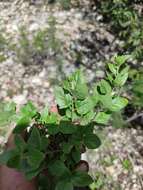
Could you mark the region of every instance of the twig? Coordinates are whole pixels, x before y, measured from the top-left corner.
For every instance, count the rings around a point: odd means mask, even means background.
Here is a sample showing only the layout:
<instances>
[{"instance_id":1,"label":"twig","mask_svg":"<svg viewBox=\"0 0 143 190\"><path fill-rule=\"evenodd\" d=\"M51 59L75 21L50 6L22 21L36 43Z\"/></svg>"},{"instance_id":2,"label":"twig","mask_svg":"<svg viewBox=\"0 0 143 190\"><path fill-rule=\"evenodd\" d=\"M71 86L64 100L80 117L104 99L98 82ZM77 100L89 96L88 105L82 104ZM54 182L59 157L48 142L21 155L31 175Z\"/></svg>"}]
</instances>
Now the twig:
<instances>
[{"instance_id":1,"label":"twig","mask_svg":"<svg viewBox=\"0 0 143 190\"><path fill-rule=\"evenodd\" d=\"M139 113L135 113L133 116L126 120L126 123L129 123L140 117L143 117L143 112Z\"/></svg>"},{"instance_id":2,"label":"twig","mask_svg":"<svg viewBox=\"0 0 143 190\"><path fill-rule=\"evenodd\" d=\"M143 184L141 176L137 174L138 178L138 180L142 189L143 189Z\"/></svg>"}]
</instances>

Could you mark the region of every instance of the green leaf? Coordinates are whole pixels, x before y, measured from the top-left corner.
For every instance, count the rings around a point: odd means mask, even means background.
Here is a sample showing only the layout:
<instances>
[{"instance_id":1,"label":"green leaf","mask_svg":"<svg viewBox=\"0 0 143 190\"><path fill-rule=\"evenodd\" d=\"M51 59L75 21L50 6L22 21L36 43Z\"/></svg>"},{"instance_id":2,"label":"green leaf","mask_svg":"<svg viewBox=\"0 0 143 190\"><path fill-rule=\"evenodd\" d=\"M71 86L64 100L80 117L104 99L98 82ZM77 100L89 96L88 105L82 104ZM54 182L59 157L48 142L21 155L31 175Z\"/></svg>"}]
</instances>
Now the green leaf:
<instances>
[{"instance_id":1,"label":"green leaf","mask_svg":"<svg viewBox=\"0 0 143 190\"><path fill-rule=\"evenodd\" d=\"M27 152L24 154L23 155L21 158L20 165L20 170L19 168L20 172L25 173L26 173L34 169L35 170L36 168L37 170L37 166L34 168L28 163L28 161L27 157L28 159L27 154L28 156Z\"/></svg>"},{"instance_id":2,"label":"green leaf","mask_svg":"<svg viewBox=\"0 0 143 190\"><path fill-rule=\"evenodd\" d=\"M76 97L77 99L81 100L85 99L88 95L88 88L86 83L85 80L83 73L79 70L76 71L76 72L72 74L73 75L66 80L69 82L64 83L64 88L71 92L72 94L72 95Z\"/></svg>"},{"instance_id":3,"label":"green leaf","mask_svg":"<svg viewBox=\"0 0 143 190\"><path fill-rule=\"evenodd\" d=\"M75 122L79 122L80 121L80 117L76 112L72 112L72 119L71 117L73 124Z\"/></svg>"},{"instance_id":4,"label":"green leaf","mask_svg":"<svg viewBox=\"0 0 143 190\"><path fill-rule=\"evenodd\" d=\"M71 93L72 89L71 82L69 78L67 78L67 79L63 81L62 85L64 89L65 90Z\"/></svg>"},{"instance_id":5,"label":"green leaf","mask_svg":"<svg viewBox=\"0 0 143 190\"><path fill-rule=\"evenodd\" d=\"M74 95L78 98L77 99L81 100L85 99L88 95L88 89L86 84L83 84L79 82L76 87L74 91Z\"/></svg>"},{"instance_id":6,"label":"green leaf","mask_svg":"<svg viewBox=\"0 0 143 190\"><path fill-rule=\"evenodd\" d=\"M107 78L112 85L113 79L112 74L111 74L108 72L106 72Z\"/></svg>"},{"instance_id":7,"label":"green leaf","mask_svg":"<svg viewBox=\"0 0 143 190\"><path fill-rule=\"evenodd\" d=\"M38 174L41 172L41 168L36 168L38 169L34 169L27 172L25 172L25 176L27 180L31 180L35 177L39 175Z\"/></svg>"},{"instance_id":8,"label":"green leaf","mask_svg":"<svg viewBox=\"0 0 143 190\"><path fill-rule=\"evenodd\" d=\"M56 102L59 106L61 109L66 108L70 106L72 102L72 99L70 94L65 94L63 89L60 87L55 87L55 94Z\"/></svg>"},{"instance_id":9,"label":"green leaf","mask_svg":"<svg viewBox=\"0 0 143 190\"><path fill-rule=\"evenodd\" d=\"M96 181L95 181L91 184L89 185L91 186L89 186L91 190L101 189L104 185L104 181L99 175L98 173L97 176Z\"/></svg>"},{"instance_id":10,"label":"green leaf","mask_svg":"<svg viewBox=\"0 0 143 190\"><path fill-rule=\"evenodd\" d=\"M31 166L34 168L38 168L42 162L44 160L45 156L43 153L36 149L32 148L33 149L30 148L28 152L28 156L27 154L28 158L28 162L30 165Z\"/></svg>"},{"instance_id":11,"label":"green leaf","mask_svg":"<svg viewBox=\"0 0 143 190\"><path fill-rule=\"evenodd\" d=\"M20 156L19 152L15 149L10 150L5 151L1 154L0 155L0 165L8 165L6 166L13 168L17 168L18 170L20 161Z\"/></svg>"},{"instance_id":12,"label":"green leaf","mask_svg":"<svg viewBox=\"0 0 143 190\"><path fill-rule=\"evenodd\" d=\"M79 127L77 131L75 132L77 133L72 134L72 137L70 139L70 143L74 145L78 145L77 146L81 144L82 138L82 134L83 136L81 129L81 128L82 127L78 126Z\"/></svg>"},{"instance_id":13,"label":"green leaf","mask_svg":"<svg viewBox=\"0 0 143 190\"><path fill-rule=\"evenodd\" d=\"M34 167L29 164L27 159L25 155L23 155L23 156L20 163L19 171L23 173L24 173L26 179L29 180L30 180L35 177L40 173L41 173L41 172L43 169L44 168L40 166L39 168L37 165Z\"/></svg>"},{"instance_id":14,"label":"green leaf","mask_svg":"<svg viewBox=\"0 0 143 190\"><path fill-rule=\"evenodd\" d=\"M71 134L76 132L77 128L78 127L70 122L66 121L61 121L59 128L60 132L64 134Z\"/></svg>"},{"instance_id":15,"label":"green leaf","mask_svg":"<svg viewBox=\"0 0 143 190\"><path fill-rule=\"evenodd\" d=\"M126 124L124 120L121 112L115 112L113 113L112 114L112 126L116 128L123 128L127 125Z\"/></svg>"},{"instance_id":16,"label":"green leaf","mask_svg":"<svg viewBox=\"0 0 143 190\"><path fill-rule=\"evenodd\" d=\"M28 116L24 116L24 117L19 118L16 124L16 126L14 130L12 131L15 133L20 133L29 126L30 122L30 118Z\"/></svg>"},{"instance_id":17,"label":"green leaf","mask_svg":"<svg viewBox=\"0 0 143 190\"><path fill-rule=\"evenodd\" d=\"M16 104L13 102L9 102L11 103L7 103L3 104L6 105L4 107L4 111L10 111L15 112L16 108Z\"/></svg>"},{"instance_id":18,"label":"green leaf","mask_svg":"<svg viewBox=\"0 0 143 190\"><path fill-rule=\"evenodd\" d=\"M76 107L78 114L83 115L91 111L94 107L94 103L90 97L87 97L85 100L81 101L77 101L76 103Z\"/></svg>"},{"instance_id":19,"label":"green leaf","mask_svg":"<svg viewBox=\"0 0 143 190\"><path fill-rule=\"evenodd\" d=\"M109 63L108 66L109 69L115 76L117 72L116 68L116 65L115 65L111 63Z\"/></svg>"},{"instance_id":20,"label":"green leaf","mask_svg":"<svg viewBox=\"0 0 143 190\"><path fill-rule=\"evenodd\" d=\"M16 112L15 113L16 108L15 103L11 102L13 103L0 103L0 127L6 126L7 125L11 123L14 119Z\"/></svg>"},{"instance_id":21,"label":"green leaf","mask_svg":"<svg viewBox=\"0 0 143 190\"><path fill-rule=\"evenodd\" d=\"M49 144L49 138L48 137L43 135L42 137L41 135L41 151L46 151L47 148Z\"/></svg>"},{"instance_id":22,"label":"green leaf","mask_svg":"<svg viewBox=\"0 0 143 190\"><path fill-rule=\"evenodd\" d=\"M93 92L93 96L92 94L91 98L94 105L95 106L96 106L99 100L97 89L97 87L96 87Z\"/></svg>"},{"instance_id":23,"label":"green leaf","mask_svg":"<svg viewBox=\"0 0 143 190\"><path fill-rule=\"evenodd\" d=\"M26 144L22 136L20 135L15 135L14 141L15 141L16 148L21 152L23 152L25 150L26 146Z\"/></svg>"},{"instance_id":24,"label":"green leaf","mask_svg":"<svg viewBox=\"0 0 143 190\"><path fill-rule=\"evenodd\" d=\"M114 85L123 86L124 85L128 78L128 73L129 67L127 67L121 71L117 76L115 79L114 83L116 84Z\"/></svg>"},{"instance_id":25,"label":"green leaf","mask_svg":"<svg viewBox=\"0 0 143 190\"><path fill-rule=\"evenodd\" d=\"M88 88L86 83L84 77L83 73L80 71L77 72L76 82L75 89L73 89L74 91L75 96L80 100L82 100L86 98L88 94Z\"/></svg>"},{"instance_id":26,"label":"green leaf","mask_svg":"<svg viewBox=\"0 0 143 190\"><path fill-rule=\"evenodd\" d=\"M4 152L0 154L0 164L2 165L6 165L10 159L17 155L17 152L14 150L6 150L8 151L4 151Z\"/></svg>"},{"instance_id":27,"label":"green leaf","mask_svg":"<svg viewBox=\"0 0 143 190\"><path fill-rule=\"evenodd\" d=\"M110 110L114 112L120 111L122 109L128 104L128 100L125 98L121 97L117 97L113 99L112 102L111 107L110 105Z\"/></svg>"},{"instance_id":28,"label":"green leaf","mask_svg":"<svg viewBox=\"0 0 143 190\"><path fill-rule=\"evenodd\" d=\"M48 130L48 134L52 135L56 135L59 131L59 126L54 124L48 124L50 125L46 125L46 127Z\"/></svg>"},{"instance_id":29,"label":"green leaf","mask_svg":"<svg viewBox=\"0 0 143 190\"><path fill-rule=\"evenodd\" d=\"M70 171L68 169L63 162L59 160L57 160L54 162L49 164L48 169L48 171L52 174L50 175L57 176L61 176L65 173Z\"/></svg>"},{"instance_id":30,"label":"green leaf","mask_svg":"<svg viewBox=\"0 0 143 190\"><path fill-rule=\"evenodd\" d=\"M73 118L72 117L72 110L70 109L66 109L66 117L69 119Z\"/></svg>"},{"instance_id":31,"label":"green leaf","mask_svg":"<svg viewBox=\"0 0 143 190\"><path fill-rule=\"evenodd\" d=\"M61 154L60 159L63 163L64 162L67 160L68 156L68 154Z\"/></svg>"},{"instance_id":32,"label":"green leaf","mask_svg":"<svg viewBox=\"0 0 143 190\"><path fill-rule=\"evenodd\" d=\"M57 113L52 112L48 114L47 117L43 118L45 119L41 118L40 119L40 123L41 121L43 125L48 125L46 126L50 125L54 125L59 124L60 119L60 115Z\"/></svg>"},{"instance_id":33,"label":"green leaf","mask_svg":"<svg viewBox=\"0 0 143 190\"><path fill-rule=\"evenodd\" d=\"M20 109L22 110L20 110L22 115L28 117L32 118L33 117L36 115L37 111L36 107L33 105L31 101L29 101L25 106Z\"/></svg>"},{"instance_id":34,"label":"green leaf","mask_svg":"<svg viewBox=\"0 0 143 190\"><path fill-rule=\"evenodd\" d=\"M62 149L65 154L71 153L70 152L73 146L72 144L67 142L63 142L62 145Z\"/></svg>"},{"instance_id":35,"label":"green leaf","mask_svg":"<svg viewBox=\"0 0 143 190\"><path fill-rule=\"evenodd\" d=\"M41 140L40 133L37 127L33 127L32 130L32 131L28 140L28 146L32 147L36 149L39 149L40 151L41 147Z\"/></svg>"},{"instance_id":36,"label":"green leaf","mask_svg":"<svg viewBox=\"0 0 143 190\"><path fill-rule=\"evenodd\" d=\"M80 124L82 125L86 125L92 122L93 121L96 114L96 112L95 112L92 110L85 115L84 116L81 120Z\"/></svg>"},{"instance_id":37,"label":"green leaf","mask_svg":"<svg viewBox=\"0 0 143 190\"><path fill-rule=\"evenodd\" d=\"M91 177L85 172L77 171L76 170L73 174L71 179L74 186L79 187L84 187L90 185L93 181Z\"/></svg>"},{"instance_id":38,"label":"green leaf","mask_svg":"<svg viewBox=\"0 0 143 190\"><path fill-rule=\"evenodd\" d=\"M59 181L56 186L55 190L73 190L73 186L71 182L66 181L62 180L64 181Z\"/></svg>"},{"instance_id":39,"label":"green leaf","mask_svg":"<svg viewBox=\"0 0 143 190\"><path fill-rule=\"evenodd\" d=\"M20 163L21 158L19 154L18 153L12 157L10 157L12 158L8 160L7 165L8 167L13 168L19 169Z\"/></svg>"},{"instance_id":40,"label":"green leaf","mask_svg":"<svg viewBox=\"0 0 143 190\"><path fill-rule=\"evenodd\" d=\"M106 95L100 95L99 98L104 107L108 109L111 107L112 103L112 96L108 94Z\"/></svg>"},{"instance_id":41,"label":"green leaf","mask_svg":"<svg viewBox=\"0 0 143 190\"><path fill-rule=\"evenodd\" d=\"M48 118L47 119L46 125L47 124L58 124L60 119L60 115L59 117L58 113L51 112Z\"/></svg>"},{"instance_id":42,"label":"green leaf","mask_svg":"<svg viewBox=\"0 0 143 190\"><path fill-rule=\"evenodd\" d=\"M100 92L98 93L102 94L107 95L105 94L110 94L111 92L111 87L109 83L105 80L101 80L98 85L97 88L99 87L100 88Z\"/></svg>"},{"instance_id":43,"label":"green leaf","mask_svg":"<svg viewBox=\"0 0 143 190\"><path fill-rule=\"evenodd\" d=\"M119 56L116 56L115 58L115 62L120 66L126 62L131 56L129 55L123 55Z\"/></svg>"},{"instance_id":44,"label":"green leaf","mask_svg":"<svg viewBox=\"0 0 143 190\"><path fill-rule=\"evenodd\" d=\"M108 114L104 112L99 112L96 116L94 121L99 124L107 124L111 116L111 114Z\"/></svg>"},{"instance_id":45,"label":"green leaf","mask_svg":"<svg viewBox=\"0 0 143 190\"><path fill-rule=\"evenodd\" d=\"M81 155L80 150L75 149L73 150L72 151L72 159L76 162L74 163L78 163L80 161L81 157Z\"/></svg>"},{"instance_id":46,"label":"green leaf","mask_svg":"<svg viewBox=\"0 0 143 190\"><path fill-rule=\"evenodd\" d=\"M34 167L30 165L28 159L27 160L28 156L28 154L26 151L26 153L22 155L20 162L20 167L19 168L20 172L24 173L25 174L29 172L38 168L37 166Z\"/></svg>"},{"instance_id":47,"label":"green leaf","mask_svg":"<svg viewBox=\"0 0 143 190\"><path fill-rule=\"evenodd\" d=\"M47 106L42 110L40 120L42 124L48 123L47 122L49 114L49 111Z\"/></svg>"},{"instance_id":48,"label":"green leaf","mask_svg":"<svg viewBox=\"0 0 143 190\"><path fill-rule=\"evenodd\" d=\"M101 144L101 142L98 136L94 134L88 134L84 136L84 143L87 147L87 148L91 149L95 149L99 147Z\"/></svg>"},{"instance_id":49,"label":"green leaf","mask_svg":"<svg viewBox=\"0 0 143 190\"><path fill-rule=\"evenodd\" d=\"M142 96L143 94L143 80L142 79L138 79L136 80L135 80L132 86L132 89L135 94L136 92L136 96Z\"/></svg>"},{"instance_id":50,"label":"green leaf","mask_svg":"<svg viewBox=\"0 0 143 190\"><path fill-rule=\"evenodd\" d=\"M91 134L93 133L95 124L92 122L90 124L83 126L82 125L80 129L79 127L79 129L82 134L82 135L86 135Z\"/></svg>"}]
</instances>

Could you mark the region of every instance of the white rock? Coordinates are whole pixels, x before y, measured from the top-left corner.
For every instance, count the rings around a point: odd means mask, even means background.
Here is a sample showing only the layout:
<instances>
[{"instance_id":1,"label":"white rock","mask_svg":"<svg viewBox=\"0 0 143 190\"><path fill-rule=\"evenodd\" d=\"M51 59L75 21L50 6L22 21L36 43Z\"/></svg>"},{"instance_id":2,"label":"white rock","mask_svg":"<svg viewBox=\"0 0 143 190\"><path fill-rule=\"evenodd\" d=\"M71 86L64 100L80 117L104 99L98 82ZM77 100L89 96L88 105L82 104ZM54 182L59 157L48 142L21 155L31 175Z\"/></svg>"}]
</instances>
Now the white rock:
<instances>
[{"instance_id":1,"label":"white rock","mask_svg":"<svg viewBox=\"0 0 143 190\"><path fill-rule=\"evenodd\" d=\"M106 167L106 171L111 175L114 175L116 172L115 168L113 167L115 166L108 166L110 167Z\"/></svg>"},{"instance_id":2,"label":"white rock","mask_svg":"<svg viewBox=\"0 0 143 190\"><path fill-rule=\"evenodd\" d=\"M100 15L98 16L97 17L97 21L99 21L103 19L103 17L104 16Z\"/></svg>"},{"instance_id":3,"label":"white rock","mask_svg":"<svg viewBox=\"0 0 143 190\"><path fill-rule=\"evenodd\" d=\"M32 79L32 83L36 85L42 85L42 83L41 79L36 76Z\"/></svg>"},{"instance_id":4,"label":"white rock","mask_svg":"<svg viewBox=\"0 0 143 190\"><path fill-rule=\"evenodd\" d=\"M13 97L13 100L16 104L21 105L26 103L26 97L25 96L21 94L22 95L17 95Z\"/></svg>"},{"instance_id":5,"label":"white rock","mask_svg":"<svg viewBox=\"0 0 143 190\"><path fill-rule=\"evenodd\" d=\"M143 167L141 166L134 166L134 170L133 168L134 172L135 173L143 173Z\"/></svg>"},{"instance_id":6,"label":"white rock","mask_svg":"<svg viewBox=\"0 0 143 190\"><path fill-rule=\"evenodd\" d=\"M83 160L87 161L87 154L85 152L84 155L83 153L81 157L82 159Z\"/></svg>"},{"instance_id":7,"label":"white rock","mask_svg":"<svg viewBox=\"0 0 143 190\"><path fill-rule=\"evenodd\" d=\"M39 24L35 23L34 23L30 25L29 30L30 32L35 31L39 29Z\"/></svg>"},{"instance_id":8,"label":"white rock","mask_svg":"<svg viewBox=\"0 0 143 190\"><path fill-rule=\"evenodd\" d=\"M105 74L104 71L97 71L96 73L96 77L99 78L103 78Z\"/></svg>"},{"instance_id":9,"label":"white rock","mask_svg":"<svg viewBox=\"0 0 143 190\"><path fill-rule=\"evenodd\" d=\"M44 78L46 75L46 70L44 68L39 74L40 79L41 78Z\"/></svg>"}]
</instances>

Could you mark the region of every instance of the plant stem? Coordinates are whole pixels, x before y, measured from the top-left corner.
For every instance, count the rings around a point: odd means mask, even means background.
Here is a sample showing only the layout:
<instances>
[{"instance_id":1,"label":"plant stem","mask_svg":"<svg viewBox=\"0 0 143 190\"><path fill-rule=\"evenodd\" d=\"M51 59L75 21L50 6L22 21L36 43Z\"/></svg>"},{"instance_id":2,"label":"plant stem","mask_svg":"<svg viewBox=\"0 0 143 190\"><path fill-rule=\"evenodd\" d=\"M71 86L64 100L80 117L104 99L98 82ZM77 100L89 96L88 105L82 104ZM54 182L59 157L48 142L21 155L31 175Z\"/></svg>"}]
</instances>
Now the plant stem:
<instances>
[{"instance_id":1,"label":"plant stem","mask_svg":"<svg viewBox=\"0 0 143 190\"><path fill-rule=\"evenodd\" d=\"M135 113L133 116L126 120L126 123L129 123L140 117L143 117L143 112L139 113Z\"/></svg>"}]
</instances>

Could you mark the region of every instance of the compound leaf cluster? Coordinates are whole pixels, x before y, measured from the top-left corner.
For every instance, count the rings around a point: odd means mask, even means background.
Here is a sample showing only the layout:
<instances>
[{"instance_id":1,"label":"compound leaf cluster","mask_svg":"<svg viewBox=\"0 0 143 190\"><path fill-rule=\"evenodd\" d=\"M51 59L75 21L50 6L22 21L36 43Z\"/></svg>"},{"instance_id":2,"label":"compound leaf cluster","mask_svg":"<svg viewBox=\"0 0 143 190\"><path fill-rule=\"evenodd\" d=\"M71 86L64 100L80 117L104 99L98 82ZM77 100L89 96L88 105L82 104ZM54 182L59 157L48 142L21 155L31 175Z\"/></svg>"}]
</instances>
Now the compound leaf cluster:
<instances>
[{"instance_id":1,"label":"compound leaf cluster","mask_svg":"<svg viewBox=\"0 0 143 190\"><path fill-rule=\"evenodd\" d=\"M80 162L82 149L84 148L95 149L101 145L101 141L97 134L94 126L99 125L107 125L111 117L113 112L118 112L126 106L128 102L125 97L120 96L120 88L123 86L127 79L128 73L128 67L123 66L128 56L118 56L120 57L115 57L113 63L108 63L108 68L107 77L98 82L90 90L82 72L78 70L64 81L61 86L55 88L55 95L58 111L57 113L51 112L49 108L45 107L40 113L31 101L20 109L19 113L15 112L15 104L9 104L3 108L1 120L1 123L10 122L12 118L14 118L15 124L15 128L13 132L15 135L15 148L3 152L0 157L0 163L5 164L24 173L27 179L31 179L36 176L41 174L41 171L46 170L48 171L48 175L54 179L53 185L53 189L60 190L73 190L74 187L80 187L88 185L92 182L92 178L87 173L76 170L76 165Z\"/></svg>"}]
</instances>

